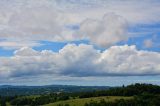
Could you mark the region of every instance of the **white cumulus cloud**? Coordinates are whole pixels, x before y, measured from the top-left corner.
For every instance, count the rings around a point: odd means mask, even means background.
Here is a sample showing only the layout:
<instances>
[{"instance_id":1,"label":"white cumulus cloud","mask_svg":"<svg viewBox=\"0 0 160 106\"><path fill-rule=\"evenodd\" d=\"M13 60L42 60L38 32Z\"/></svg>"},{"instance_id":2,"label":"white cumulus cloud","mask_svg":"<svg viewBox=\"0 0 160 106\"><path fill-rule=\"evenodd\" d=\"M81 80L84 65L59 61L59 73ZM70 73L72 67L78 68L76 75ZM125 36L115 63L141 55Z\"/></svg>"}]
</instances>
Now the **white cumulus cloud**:
<instances>
[{"instance_id":1,"label":"white cumulus cloud","mask_svg":"<svg viewBox=\"0 0 160 106\"><path fill-rule=\"evenodd\" d=\"M8 57L0 57L0 77L3 78L9 78L28 77L44 75L63 76L87 77L90 76L131 76L152 75L159 75L160 73L160 54L157 52L153 52L147 51L137 50L135 46L130 46L126 45L122 46L113 46L106 50L101 52L102 51L97 50L91 45L79 44L81 45L69 44L68 44L58 52L48 51L50 50L37 51L30 48L25 47L19 50L15 51L15 52L14 56Z\"/></svg>"}]
</instances>

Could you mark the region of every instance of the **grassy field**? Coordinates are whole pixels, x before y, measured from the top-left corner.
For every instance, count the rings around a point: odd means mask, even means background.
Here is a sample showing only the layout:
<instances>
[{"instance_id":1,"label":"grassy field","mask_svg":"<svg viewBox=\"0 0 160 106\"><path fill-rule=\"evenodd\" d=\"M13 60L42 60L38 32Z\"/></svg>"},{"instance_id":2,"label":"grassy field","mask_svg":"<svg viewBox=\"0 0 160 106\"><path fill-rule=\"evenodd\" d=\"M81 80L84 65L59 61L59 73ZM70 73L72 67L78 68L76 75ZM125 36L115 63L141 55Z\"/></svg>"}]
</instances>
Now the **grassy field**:
<instances>
[{"instance_id":1,"label":"grassy field","mask_svg":"<svg viewBox=\"0 0 160 106\"><path fill-rule=\"evenodd\" d=\"M97 102L103 99L106 101L113 101L117 99L131 99L134 97L129 97L115 96L104 96L100 97L94 97L90 98L76 99L69 100L56 102L55 103L51 103L43 106L58 106L58 104L64 104L62 105L69 104L71 106L84 106L84 104L90 102L91 100L96 101L97 101Z\"/></svg>"}]
</instances>

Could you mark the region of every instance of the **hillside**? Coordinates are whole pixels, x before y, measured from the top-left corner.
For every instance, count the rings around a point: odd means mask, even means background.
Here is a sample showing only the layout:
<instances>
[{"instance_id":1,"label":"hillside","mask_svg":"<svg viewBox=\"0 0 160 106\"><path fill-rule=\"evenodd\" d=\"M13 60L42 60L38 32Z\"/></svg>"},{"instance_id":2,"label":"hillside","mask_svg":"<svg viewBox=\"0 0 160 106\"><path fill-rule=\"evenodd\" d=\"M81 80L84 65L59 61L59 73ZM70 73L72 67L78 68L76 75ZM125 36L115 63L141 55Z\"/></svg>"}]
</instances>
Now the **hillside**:
<instances>
[{"instance_id":1,"label":"hillside","mask_svg":"<svg viewBox=\"0 0 160 106\"><path fill-rule=\"evenodd\" d=\"M109 101L113 101L114 102L116 100L123 99L127 100L125 99L131 99L134 97L130 97L116 96L104 96L100 97L94 97L88 98L78 99L74 99L63 101L61 101L57 102L44 105L42 106L55 106L64 105L65 106L67 104L70 106L84 106L86 102L87 103L88 103L92 101L97 101L98 102L102 100Z\"/></svg>"}]
</instances>

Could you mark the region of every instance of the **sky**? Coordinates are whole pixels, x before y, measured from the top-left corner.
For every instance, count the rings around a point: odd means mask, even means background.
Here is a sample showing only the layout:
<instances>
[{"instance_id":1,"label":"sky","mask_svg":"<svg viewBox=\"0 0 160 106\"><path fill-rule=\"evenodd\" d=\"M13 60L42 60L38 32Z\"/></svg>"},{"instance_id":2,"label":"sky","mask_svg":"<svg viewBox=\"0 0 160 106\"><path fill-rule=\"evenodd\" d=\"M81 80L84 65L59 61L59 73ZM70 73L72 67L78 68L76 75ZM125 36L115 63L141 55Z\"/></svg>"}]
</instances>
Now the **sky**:
<instances>
[{"instance_id":1,"label":"sky","mask_svg":"<svg viewBox=\"0 0 160 106\"><path fill-rule=\"evenodd\" d=\"M151 83L160 85L160 5L160 0L0 0L0 85L48 85L52 84L65 85L95 85L99 86L103 85L112 86L126 85L136 83Z\"/></svg>"}]
</instances>

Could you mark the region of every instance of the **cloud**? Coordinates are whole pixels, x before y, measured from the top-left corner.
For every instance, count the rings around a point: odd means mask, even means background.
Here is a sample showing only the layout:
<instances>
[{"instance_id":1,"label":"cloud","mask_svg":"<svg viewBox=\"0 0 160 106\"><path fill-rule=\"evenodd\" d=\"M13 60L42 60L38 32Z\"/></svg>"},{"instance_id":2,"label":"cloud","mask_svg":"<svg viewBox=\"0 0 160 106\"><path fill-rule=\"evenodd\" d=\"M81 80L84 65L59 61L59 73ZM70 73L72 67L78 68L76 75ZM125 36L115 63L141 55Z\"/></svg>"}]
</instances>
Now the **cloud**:
<instances>
[{"instance_id":1,"label":"cloud","mask_svg":"<svg viewBox=\"0 0 160 106\"><path fill-rule=\"evenodd\" d=\"M144 40L143 44L144 42L144 47L149 48L151 48L153 46L153 42L152 39L148 39Z\"/></svg>"},{"instance_id":2,"label":"cloud","mask_svg":"<svg viewBox=\"0 0 160 106\"><path fill-rule=\"evenodd\" d=\"M0 13L2 19L0 21L1 25L0 36L2 39L21 40L45 40L52 41L53 39L55 40L59 40L61 37L61 33L63 28L65 24L63 23L65 19L60 11L56 11L54 7L50 7L49 4L43 5L41 7L41 3L36 5L37 2L38 4L38 1L36 1L30 2L32 1L25 2L25 1L19 3L10 1L5 3L12 3L9 5L4 5L7 7L1 9L3 10ZM41 0L42 4L44 1ZM35 4L34 6L34 2L35 2Z\"/></svg>"},{"instance_id":3,"label":"cloud","mask_svg":"<svg viewBox=\"0 0 160 106\"><path fill-rule=\"evenodd\" d=\"M127 21L122 17L113 13L107 13L109 14L105 14L101 20L96 20L88 19L84 21L80 24L80 29L77 33L84 38L88 38L91 42L101 47L108 47L121 41L124 41L128 39L129 37L127 33Z\"/></svg>"},{"instance_id":4,"label":"cloud","mask_svg":"<svg viewBox=\"0 0 160 106\"><path fill-rule=\"evenodd\" d=\"M18 56L35 56L39 55L39 52L35 50L31 49L33 48L26 47L24 47L20 49L15 51L14 54Z\"/></svg>"},{"instance_id":5,"label":"cloud","mask_svg":"<svg viewBox=\"0 0 160 106\"><path fill-rule=\"evenodd\" d=\"M23 47L33 47L34 45L34 47L43 45L35 41L4 41L6 40L2 41L4 40L0 41L0 47L4 48L5 49L19 49Z\"/></svg>"},{"instance_id":6,"label":"cloud","mask_svg":"<svg viewBox=\"0 0 160 106\"><path fill-rule=\"evenodd\" d=\"M160 39L158 35L155 34L150 37L152 38L144 39L143 44L145 48L157 48L157 51L160 45L159 43L159 39Z\"/></svg>"},{"instance_id":7,"label":"cloud","mask_svg":"<svg viewBox=\"0 0 160 106\"><path fill-rule=\"evenodd\" d=\"M28 77L45 75L46 76L67 76L74 77L105 76L136 76L155 75L159 75L160 73L160 54L157 52L153 52L147 51L137 50L135 46L130 46L126 45L122 46L113 46L106 50L101 52L101 51L94 49L92 45L88 45L82 44L78 45L72 44L68 44L58 52L48 51L50 50L37 51L30 48L25 47L15 51L15 52L14 56L8 57L0 57L0 77L1 79L6 78L15 78L24 77L22 78Z\"/></svg>"},{"instance_id":8,"label":"cloud","mask_svg":"<svg viewBox=\"0 0 160 106\"><path fill-rule=\"evenodd\" d=\"M70 12L71 10L71 17L75 17L71 20L76 22L82 20L83 20L87 18L99 19L101 17L106 13L114 12L114 13L119 15L123 17L128 20L129 23L134 24L150 24L160 22L159 18L160 14L159 15L160 9L159 11L160 2L157 0L152 0L154 1L148 0L140 0L142 1L136 0L124 0L126 1L118 0L83 0L79 1L75 0L70 1L66 0L57 0L56 3L59 7L59 9L64 11Z\"/></svg>"},{"instance_id":9,"label":"cloud","mask_svg":"<svg viewBox=\"0 0 160 106\"><path fill-rule=\"evenodd\" d=\"M127 31L126 26L126 22L128 22L128 25L143 24L149 24L156 23L160 22L159 18L160 16L160 11L159 7L160 3L156 0L154 2L149 0L143 0L139 1L137 0L131 1L111 0L113 1L99 0L83 0L79 1L75 0L68 1L68 0L25 0L1 0L0 3L1 7L0 8L0 39L5 39L6 44L10 41L22 43L21 45L25 45L21 41L36 43L39 41L55 41L57 42L62 41L62 42L79 40L83 38L83 39L87 39L91 40L91 42L96 44L96 45L104 47L112 45L120 41L127 40L128 37L125 35L125 31ZM69 26L73 26L75 25L80 27L80 32L83 34L78 36L75 34L78 30L66 27ZM8 47L3 44L4 48ZM33 44L32 46L38 46ZM17 48L17 46L14 47Z\"/></svg>"}]
</instances>

